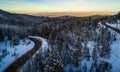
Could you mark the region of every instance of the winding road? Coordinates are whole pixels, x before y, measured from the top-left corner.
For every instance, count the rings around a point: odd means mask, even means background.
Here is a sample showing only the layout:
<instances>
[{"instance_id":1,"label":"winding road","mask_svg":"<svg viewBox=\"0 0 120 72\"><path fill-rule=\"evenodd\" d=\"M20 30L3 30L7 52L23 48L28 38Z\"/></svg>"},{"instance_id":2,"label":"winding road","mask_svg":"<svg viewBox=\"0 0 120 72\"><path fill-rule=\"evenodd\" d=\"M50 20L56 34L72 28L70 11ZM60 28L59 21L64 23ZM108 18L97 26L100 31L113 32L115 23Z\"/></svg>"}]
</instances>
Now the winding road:
<instances>
[{"instance_id":1,"label":"winding road","mask_svg":"<svg viewBox=\"0 0 120 72\"><path fill-rule=\"evenodd\" d=\"M30 38L35 44L35 45L32 49L22 56L15 61L9 66L7 66L9 67L5 69L4 72L16 72L18 68L19 69L28 59L30 59L35 52L38 51L42 43L41 41L35 38L30 37Z\"/></svg>"},{"instance_id":2,"label":"winding road","mask_svg":"<svg viewBox=\"0 0 120 72\"><path fill-rule=\"evenodd\" d=\"M29 59L30 59L35 52L38 51L42 44L42 42L36 38L34 38L30 37L30 38L35 44L35 45L32 49L22 56L16 60L9 66L7 66L9 67L5 69L4 72L15 72ZM118 29L106 24L107 23L103 22L101 24L119 33L120 33L120 29Z\"/></svg>"},{"instance_id":3,"label":"winding road","mask_svg":"<svg viewBox=\"0 0 120 72\"><path fill-rule=\"evenodd\" d=\"M116 28L106 24L107 23L103 22L101 24L117 32L120 33L120 29Z\"/></svg>"}]
</instances>

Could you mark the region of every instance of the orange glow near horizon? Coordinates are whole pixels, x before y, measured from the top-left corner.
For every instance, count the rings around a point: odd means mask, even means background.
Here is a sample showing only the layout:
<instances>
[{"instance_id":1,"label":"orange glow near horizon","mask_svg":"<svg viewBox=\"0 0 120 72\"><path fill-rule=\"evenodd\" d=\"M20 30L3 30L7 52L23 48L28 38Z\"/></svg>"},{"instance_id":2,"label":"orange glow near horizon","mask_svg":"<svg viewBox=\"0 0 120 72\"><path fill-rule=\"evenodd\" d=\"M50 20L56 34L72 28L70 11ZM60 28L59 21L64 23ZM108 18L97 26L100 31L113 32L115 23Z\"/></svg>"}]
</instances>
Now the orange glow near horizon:
<instances>
[{"instance_id":1,"label":"orange glow near horizon","mask_svg":"<svg viewBox=\"0 0 120 72\"><path fill-rule=\"evenodd\" d=\"M36 16L45 16L52 17L65 16L73 16L82 17L86 16L99 15L112 15L117 13L119 12L111 12L113 11L109 12L104 12L90 11L68 11L70 12L64 11L65 12L58 10L59 11L49 10L26 10L21 9L17 10L14 10L10 11L12 10L7 10L8 12L20 14L26 14ZM6 10L5 9L5 11L6 11Z\"/></svg>"},{"instance_id":2,"label":"orange glow near horizon","mask_svg":"<svg viewBox=\"0 0 120 72\"><path fill-rule=\"evenodd\" d=\"M64 12L60 13L34 13L36 14L33 13L29 15L40 16L45 16L52 17L65 16L73 16L82 17L87 16L100 15L104 16L107 15L112 15L116 13L105 13L93 12L94 13L90 12L72 12L74 13L69 12L63 13Z\"/></svg>"},{"instance_id":3,"label":"orange glow near horizon","mask_svg":"<svg viewBox=\"0 0 120 72\"><path fill-rule=\"evenodd\" d=\"M103 14L111 15L116 13L120 11L120 0L0 0L0 9L2 9L9 12L24 14L27 14L41 16L39 15L46 16L51 16L49 17L60 16L66 15L75 16L87 16L92 15L101 14L105 15Z\"/></svg>"},{"instance_id":4,"label":"orange glow near horizon","mask_svg":"<svg viewBox=\"0 0 120 72\"><path fill-rule=\"evenodd\" d=\"M56 11L47 11L46 9L46 12L43 12L34 10L30 10L26 11L27 10L23 11L25 10L20 10L16 11L11 11L9 12L21 14L26 14L36 16L45 16L52 17L65 16L73 16L82 17L86 16L99 15L112 15L118 13L116 12L93 12L85 11L71 12L73 11L68 12Z\"/></svg>"}]
</instances>

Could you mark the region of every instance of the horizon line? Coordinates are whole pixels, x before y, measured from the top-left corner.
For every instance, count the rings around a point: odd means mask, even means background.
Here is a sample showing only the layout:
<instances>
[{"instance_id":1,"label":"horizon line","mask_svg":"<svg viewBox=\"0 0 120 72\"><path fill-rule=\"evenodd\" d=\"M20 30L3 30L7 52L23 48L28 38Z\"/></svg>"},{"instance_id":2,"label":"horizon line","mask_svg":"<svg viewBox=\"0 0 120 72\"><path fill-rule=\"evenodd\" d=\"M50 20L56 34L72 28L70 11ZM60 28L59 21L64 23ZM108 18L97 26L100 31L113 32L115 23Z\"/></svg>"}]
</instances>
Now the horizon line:
<instances>
[{"instance_id":1,"label":"horizon line","mask_svg":"<svg viewBox=\"0 0 120 72\"><path fill-rule=\"evenodd\" d=\"M100 15L107 16L105 15L109 16L107 15L113 15L119 13L120 11L78 11L68 12L70 11L66 12L61 11L63 12L35 12L37 13L31 12L21 12L11 11L3 9L0 9L1 10L12 13L19 14L25 14L35 16L42 16L53 17L66 16L71 16L84 17L89 16Z\"/></svg>"}]
</instances>

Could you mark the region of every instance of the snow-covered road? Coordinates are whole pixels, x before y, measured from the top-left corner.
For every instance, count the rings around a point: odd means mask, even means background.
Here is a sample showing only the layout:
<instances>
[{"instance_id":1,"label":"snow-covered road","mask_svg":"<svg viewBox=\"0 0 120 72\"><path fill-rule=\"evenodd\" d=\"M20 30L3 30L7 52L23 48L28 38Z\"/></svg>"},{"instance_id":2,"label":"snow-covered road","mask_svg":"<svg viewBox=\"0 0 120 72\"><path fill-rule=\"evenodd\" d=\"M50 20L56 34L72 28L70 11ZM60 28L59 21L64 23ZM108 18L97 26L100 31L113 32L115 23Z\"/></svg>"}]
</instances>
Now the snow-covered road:
<instances>
[{"instance_id":1,"label":"snow-covered road","mask_svg":"<svg viewBox=\"0 0 120 72\"><path fill-rule=\"evenodd\" d=\"M35 45L34 42L28 39L25 39L25 41L21 40L20 39L20 44L15 46L12 46L10 43L10 41L6 41L0 42L0 72L1 72L6 68L18 58L25 54L27 52L31 50L34 46Z\"/></svg>"},{"instance_id":2,"label":"snow-covered road","mask_svg":"<svg viewBox=\"0 0 120 72\"><path fill-rule=\"evenodd\" d=\"M35 43L34 47L31 47L33 48L22 55L20 56L22 57L20 57L15 60L14 60L12 64L10 62L10 65L7 65L10 67L4 67L6 68L5 71L5 72L12 71L12 72L15 71L20 67L30 58L31 58L32 55L40 51L41 49L43 53L45 51L48 49L48 45L47 41L43 38L34 36L30 36L30 39ZM4 69L3 68L3 70L4 70Z\"/></svg>"}]
</instances>

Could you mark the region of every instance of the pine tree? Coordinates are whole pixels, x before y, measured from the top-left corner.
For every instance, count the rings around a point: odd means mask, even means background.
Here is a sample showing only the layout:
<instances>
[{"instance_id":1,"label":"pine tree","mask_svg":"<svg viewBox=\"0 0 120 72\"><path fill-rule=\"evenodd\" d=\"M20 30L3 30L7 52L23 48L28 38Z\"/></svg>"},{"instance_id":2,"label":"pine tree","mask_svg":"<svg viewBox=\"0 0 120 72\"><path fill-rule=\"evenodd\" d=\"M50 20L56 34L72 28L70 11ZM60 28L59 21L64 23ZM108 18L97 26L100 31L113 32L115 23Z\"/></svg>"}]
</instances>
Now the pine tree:
<instances>
[{"instance_id":1,"label":"pine tree","mask_svg":"<svg viewBox=\"0 0 120 72\"><path fill-rule=\"evenodd\" d=\"M97 52L96 48L93 48L92 57L93 60L97 59Z\"/></svg>"},{"instance_id":2,"label":"pine tree","mask_svg":"<svg viewBox=\"0 0 120 72\"><path fill-rule=\"evenodd\" d=\"M0 28L0 40L1 42L4 38L3 32Z\"/></svg>"},{"instance_id":3,"label":"pine tree","mask_svg":"<svg viewBox=\"0 0 120 72\"><path fill-rule=\"evenodd\" d=\"M45 67L45 71L48 72L64 72L63 64L60 62L62 61L60 56L58 52L57 50L56 52L55 48L53 51L48 53L45 61L46 61L45 65L46 63Z\"/></svg>"},{"instance_id":4,"label":"pine tree","mask_svg":"<svg viewBox=\"0 0 120 72\"><path fill-rule=\"evenodd\" d=\"M83 67L84 72L87 72L87 67L86 62Z\"/></svg>"}]
</instances>

